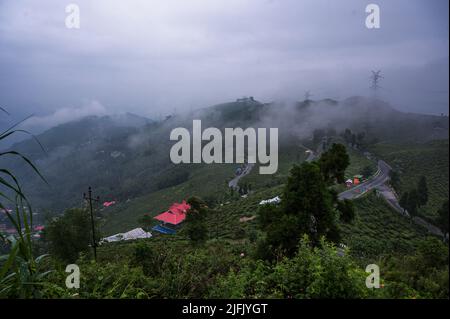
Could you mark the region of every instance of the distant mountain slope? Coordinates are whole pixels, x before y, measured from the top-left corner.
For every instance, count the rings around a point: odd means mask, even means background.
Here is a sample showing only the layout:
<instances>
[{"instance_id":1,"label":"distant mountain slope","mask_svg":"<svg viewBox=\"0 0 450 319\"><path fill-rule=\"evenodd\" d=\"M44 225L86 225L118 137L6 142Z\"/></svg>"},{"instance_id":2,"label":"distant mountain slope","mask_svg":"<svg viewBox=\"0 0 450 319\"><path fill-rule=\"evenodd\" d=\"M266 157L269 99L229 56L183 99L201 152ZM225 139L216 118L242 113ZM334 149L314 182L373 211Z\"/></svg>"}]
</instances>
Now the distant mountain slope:
<instances>
[{"instance_id":1,"label":"distant mountain slope","mask_svg":"<svg viewBox=\"0 0 450 319\"><path fill-rule=\"evenodd\" d=\"M6 167L12 168L19 176L36 207L42 210L48 209L58 214L62 209L80 204L82 194L90 186L105 200L117 199L121 201L150 194L191 180L201 166L197 165L175 165L171 163L169 156L170 147L175 143L169 140L170 131L176 127L185 127L191 129L193 119L201 119L203 129L212 126L222 129L226 127L279 127L280 152L298 147L300 140L310 144L315 130L321 129L331 134L339 134L348 127L355 132L364 132L368 141L382 141L421 142L448 137L448 118L444 117L415 114L408 114L397 111L384 102L360 97L353 97L340 102L329 99L317 101L309 100L292 104L284 103L263 103L253 99L243 100L221 104L192 112L169 117L165 121L155 122L130 114L118 116L88 117L55 127L37 136L48 154L43 153L38 144L31 139L15 144L12 148L30 156L36 163L51 186L47 186L35 176L31 170L18 161L5 163ZM281 158L287 158L291 155L287 155L280 154ZM235 170L230 167L230 178Z\"/></svg>"}]
</instances>

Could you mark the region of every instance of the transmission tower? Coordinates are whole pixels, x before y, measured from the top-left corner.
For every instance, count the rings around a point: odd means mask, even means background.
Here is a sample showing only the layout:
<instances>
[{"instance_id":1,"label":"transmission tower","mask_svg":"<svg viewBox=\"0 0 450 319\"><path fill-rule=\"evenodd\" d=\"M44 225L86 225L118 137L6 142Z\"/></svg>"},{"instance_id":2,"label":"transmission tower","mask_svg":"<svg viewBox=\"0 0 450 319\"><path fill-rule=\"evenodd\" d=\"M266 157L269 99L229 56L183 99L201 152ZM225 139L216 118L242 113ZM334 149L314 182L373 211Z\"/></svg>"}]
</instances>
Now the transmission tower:
<instances>
[{"instance_id":1,"label":"transmission tower","mask_svg":"<svg viewBox=\"0 0 450 319\"><path fill-rule=\"evenodd\" d=\"M371 70L372 74L370 78L371 80L371 87L369 87L375 91L375 92L380 88L381 88L379 84L380 80L380 79L385 78L380 74L381 72L381 70L375 71Z\"/></svg>"},{"instance_id":2,"label":"transmission tower","mask_svg":"<svg viewBox=\"0 0 450 319\"><path fill-rule=\"evenodd\" d=\"M305 92L304 96L304 100L307 101L309 100L312 95L310 91L309 90Z\"/></svg>"}]
</instances>

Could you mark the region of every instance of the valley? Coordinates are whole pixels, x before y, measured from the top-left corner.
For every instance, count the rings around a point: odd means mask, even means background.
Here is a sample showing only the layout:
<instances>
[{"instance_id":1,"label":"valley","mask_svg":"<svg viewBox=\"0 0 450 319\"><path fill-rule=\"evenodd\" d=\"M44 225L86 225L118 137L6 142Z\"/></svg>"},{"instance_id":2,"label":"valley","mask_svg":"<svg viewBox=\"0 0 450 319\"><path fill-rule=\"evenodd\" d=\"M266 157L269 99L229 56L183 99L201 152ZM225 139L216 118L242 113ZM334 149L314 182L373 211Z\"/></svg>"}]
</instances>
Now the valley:
<instances>
[{"instance_id":1,"label":"valley","mask_svg":"<svg viewBox=\"0 0 450 319\"><path fill-rule=\"evenodd\" d=\"M95 218L101 238L139 228L151 233L151 238L126 242L104 243L98 248L99 260L120 262L131 258L136 245L145 242L156 250L169 249L173 258L178 258L179 251L188 249L195 256L196 248L190 248L189 227L182 224L172 235L162 234L152 230L159 222L153 218L175 203L192 198L201 198L210 209L204 216L206 242L201 250L219 250L231 259L234 251L243 256L257 254L259 242L265 237L260 228L260 202L281 195L281 200L293 166L305 163L314 164L336 144L344 145L349 161L342 178L352 184L336 183L330 188L341 201L349 200L353 202L355 215L352 223L338 222L341 238L337 244L348 249L358 265L369 263L385 263L386 258L413 254L427 237L442 238L437 217L438 206L446 200L448 191L448 141L441 136L437 140L432 128L438 122L448 132L447 118L407 115L410 122L406 126L403 117L380 101L381 111L376 122L367 122L366 111L355 111L355 104L364 109L367 100L351 98L342 102L312 101L295 104L284 110L290 114L286 118L279 111L272 113L275 106L252 101L223 104L189 114L171 117L160 122L143 119L136 125L128 125L125 116L119 126L112 117L88 118L49 130L38 137L46 152L42 153L30 140L12 146L31 157L48 181L47 186L24 165L6 162L4 166L19 172L19 179L25 179L24 187L37 211L35 223L47 225L69 208L86 207L81 196L90 185L101 200L94 205ZM236 126L245 127L279 127L278 169L274 175L259 174L260 163L241 164L225 163L172 163L169 157L171 145L169 138L172 127L180 127L189 122L191 115L200 118L206 123L221 128ZM429 200L413 218L400 212L399 198L408 187L416 183L424 173L427 179ZM404 134L398 127L404 125L406 131L414 122L428 128L432 136ZM89 134L79 134L72 144L65 143L64 135L74 134L84 127L90 127ZM333 116L326 121L316 123L322 109L330 109ZM391 179L394 170L400 178L393 187ZM343 117L350 109L352 118Z\"/></svg>"}]
</instances>

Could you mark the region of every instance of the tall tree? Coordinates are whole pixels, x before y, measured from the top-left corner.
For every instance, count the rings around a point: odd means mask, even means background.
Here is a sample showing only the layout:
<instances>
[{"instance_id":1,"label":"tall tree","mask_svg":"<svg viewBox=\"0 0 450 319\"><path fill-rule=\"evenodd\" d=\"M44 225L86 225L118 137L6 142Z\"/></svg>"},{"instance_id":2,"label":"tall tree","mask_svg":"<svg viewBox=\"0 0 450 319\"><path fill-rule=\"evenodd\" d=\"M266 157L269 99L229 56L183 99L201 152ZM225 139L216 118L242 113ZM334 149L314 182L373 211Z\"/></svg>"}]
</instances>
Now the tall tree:
<instances>
[{"instance_id":1,"label":"tall tree","mask_svg":"<svg viewBox=\"0 0 450 319\"><path fill-rule=\"evenodd\" d=\"M47 226L44 231L44 238L49 244L51 254L67 262L75 262L79 255L79 253L88 251L90 246L92 243L91 225L90 216L87 210L76 208L66 210L63 215L52 220ZM96 230L96 242L99 239L98 230ZM96 229L99 225L95 225Z\"/></svg>"},{"instance_id":2,"label":"tall tree","mask_svg":"<svg viewBox=\"0 0 450 319\"><path fill-rule=\"evenodd\" d=\"M404 211L407 210L408 203L409 197L409 192L404 192L406 193L403 193L399 201L399 205L403 208Z\"/></svg>"},{"instance_id":3,"label":"tall tree","mask_svg":"<svg viewBox=\"0 0 450 319\"><path fill-rule=\"evenodd\" d=\"M337 210L339 211L341 220L346 223L350 223L354 219L355 213L354 205L352 201L347 199L342 200L344 201L338 201L337 206Z\"/></svg>"},{"instance_id":4,"label":"tall tree","mask_svg":"<svg viewBox=\"0 0 450 319\"><path fill-rule=\"evenodd\" d=\"M330 185L336 181L339 183L344 183L345 170L348 166L350 164L350 160L344 145L334 143L330 149L326 152L322 154L319 160L319 164L321 172L324 178L326 183Z\"/></svg>"},{"instance_id":5,"label":"tall tree","mask_svg":"<svg viewBox=\"0 0 450 319\"><path fill-rule=\"evenodd\" d=\"M350 222L354 215L354 208L352 203L348 201L340 202L335 192L328 187L335 181L343 179L343 174L348 164L348 156L345 151L345 147L334 144L330 150L322 155L324 159L314 162L305 162L300 165L294 165L291 171L283 191L281 204L277 206L273 205L266 205L260 208L258 220L261 229L266 232L266 238L259 249L262 253L269 251L274 252L280 249L288 255L294 254L300 237L307 234L314 244L319 244L322 237L334 242L338 242L340 238L338 223L339 217L345 222Z\"/></svg>"},{"instance_id":6,"label":"tall tree","mask_svg":"<svg viewBox=\"0 0 450 319\"><path fill-rule=\"evenodd\" d=\"M336 229L337 212L334 208L334 199L332 195L317 163L304 163L300 166L295 165L292 169L283 194L282 209L286 215L293 215L297 217L298 231L296 242L298 242L299 235L308 234L313 241L318 241L322 235L331 240L338 240Z\"/></svg>"},{"instance_id":7,"label":"tall tree","mask_svg":"<svg viewBox=\"0 0 450 319\"><path fill-rule=\"evenodd\" d=\"M425 176L422 176L419 181L417 186L417 190L418 204L419 207L425 205L428 201L428 190L426 178Z\"/></svg>"},{"instance_id":8,"label":"tall tree","mask_svg":"<svg viewBox=\"0 0 450 319\"><path fill-rule=\"evenodd\" d=\"M197 197L190 197L187 202L191 206L187 213L186 220L187 225L186 230L188 236L195 246L202 243L207 239L208 234L208 230L205 223L206 215L209 209L204 201Z\"/></svg>"},{"instance_id":9,"label":"tall tree","mask_svg":"<svg viewBox=\"0 0 450 319\"><path fill-rule=\"evenodd\" d=\"M411 218L417 215L417 211L419 203L419 198L418 193L416 189L412 189L409 191L404 193L401 198L399 202L400 206L408 212Z\"/></svg>"},{"instance_id":10,"label":"tall tree","mask_svg":"<svg viewBox=\"0 0 450 319\"><path fill-rule=\"evenodd\" d=\"M394 170L391 170L390 173L390 183L393 188L398 192L399 191L400 181L400 177L398 172Z\"/></svg>"},{"instance_id":11,"label":"tall tree","mask_svg":"<svg viewBox=\"0 0 450 319\"><path fill-rule=\"evenodd\" d=\"M411 189L413 190L410 190L408 198L408 211L409 211L411 216L413 216L417 215L417 210L419 203L419 198L418 193L416 189Z\"/></svg>"},{"instance_id":12,"label":"tall tree","mask_svg":"<svg viewBox=\"0 0 450 319\"><path fill-rule=\"evenodd\" d=\"M442 205L438 211L438 220L439 226L444 234L445 239L449 233L449 202L447 199Z\"/></svg>"},{"instance_id":13,"label":"tall tree","mask_svg":"<svg viewBox=\"0 0 450 319\"><path fill-rule=\"evenodd\" d=\"M373 174L373 168L369 165L368 165L364 167L361 172L361 175L363 175L363 177L368 178Z\"/></svg>"},{"instance_id":14,"label":"tall tree","mask_svg":"<svg viewBox=\"0 0 450 319\"><path fill-rule=\"evenodd\" d=\"M343 137L344 139L347 143L351 143L352 139L352 131L348 128L346 128L343 134Z\"/></svg>"}]
</instances>

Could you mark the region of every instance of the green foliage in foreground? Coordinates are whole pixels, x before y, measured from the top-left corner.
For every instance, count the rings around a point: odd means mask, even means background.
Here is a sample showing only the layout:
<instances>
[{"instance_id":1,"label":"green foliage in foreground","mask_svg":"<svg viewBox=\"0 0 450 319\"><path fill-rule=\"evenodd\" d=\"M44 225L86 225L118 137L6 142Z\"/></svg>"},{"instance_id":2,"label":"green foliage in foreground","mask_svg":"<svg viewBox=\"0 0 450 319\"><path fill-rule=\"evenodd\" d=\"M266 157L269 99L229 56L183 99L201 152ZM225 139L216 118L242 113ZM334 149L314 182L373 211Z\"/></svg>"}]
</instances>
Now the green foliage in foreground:
<instances>
[{"instance_id":1,"label":"green foliage in foreground","mask_svg":"<svg viewBox=\"0 0 450 319\"><path fill-rule=\"evenodd\" d=\"M366 298L375 295L373 290L369 290L365 285L366 274L363 269L359 268L345 252L340 252L332 245L322 240L320 246L314 248L306 235L300 242L296 254L291 258L286 257L274 264L267 264L260 260L246 262L238 269L231 270L226 276L219 278L217 286L212 289L210 297L231 298L294 298L298 299L313 298Z\"/></svg>"},{"instance_id":2,"label":"green foliage in foreground","mask_svg":"<svg viewBox=\"0 0 450 319\"><path fill-rule=\"evenodd\" d=\"M49 244L49 250L52 255L60 259L69 263L74 262L78 259L80 253L88 251L92 245L92 227L89 212L85 209L72 208L65 211L64 214L51 220L46 228L44 232L44 238ZM100 239L98 229L96 232L96 243Z\"/></svg>"},{"instance_id":3,"label":"green foliage in foreground","mask_svg":"<svg viewBox=\"0 0 450 319\"><path fill-rule=\"evenodd\" d=\"M0 233L0 241L9 246L10 248L9 254L0 256L0 297L6 296L11 297L11 296L23 298L40 297L41 293L39 283L49 272L42 271L41 266L42 262L46 255L42 255L35 258L33 251L32 233L33 227L33 212L28 199L25 195L19 182L14 173L8 169L0 167L0 208L7 216L16 231L16 235L6 236ZM44 177L30 160L17 151L11 150L9 151L0 152L0 160L6 157L12 157L24 161L41 179L45 181ZM17 123L5 131L0 133L0 142L19 132L32 135L28 131L14 129L19 123ZM4 205L14 205L15 215L7 209ZM4 113L8 114L4 109L0 109Z\"/></svg>"},{"instance_id":4,"label":"green foliage in foreground","mask_svg":"<svg viewBox=\"0 0 450 319\"><path fill-rule=\"evenodd\" d=\"M350 222L354 215L354 207L349 201L339 202L335 192L329 188L336 182L343 182L345 170L349 164L349 158L343 144L333 144L330 150L322 154L318 162L305 162L300 165L294 165L284 189L281 205L265 205L259 211L259 222L261 230L266 233L266 239L261 244L260 252L264 253L263 258L275 258L279 251L284 254L291 255L295 252L298 241L305 233L310 237L313 243L318 244L322 236L331 242L339 243L340 235L338 221ZM266 252L272 252L272 256Z\"/></svg>"},{"instance_id":5,"label":"green foliage in foreground","mask_svg":"<svg viewBox=\"0 0 450 319\"><path fill-rule=\"evenodd\" d=\"M322 239L319 245L313 245L305 235L299 242L296 253L291 257L282 257L277 261L269 263L253 257L255 247L247 243L211 240L200 247L192 247L188 241L160 240L143 240L139 242L110 244L101 249L99 262L88 261L82 256L77 262L81 272L80 289L70 289L63 287L67 274L62 266L54 266L58 270L50 275L42 289L42 296L46 298L302 298L448 298L448 247L433 237L421 242L417 251L411 255L400 255L380 259L374 262L380 266L381 274L381 289L369 289L364 285L368 274L364 271L366 265L359 265L347 249L338 248Z\"/></svg>"},{"instance_id":6,"label":"green foliage in foreground","mask_svg":"<svg viewBox=\"0 0 450 319\"><path fill-rule=\"evenodd\" d=\"M448 245L444 245L441 241L436 238L430 237L423 241L419 242L418 249L414 255L398 256L392 256L380 262L380 268L385 269L384 274L385 282L393 282L387 286L387 294L392 298L442 298L448 299L449 295L449 274L448 270L449 258Z\"/></svg>"}]
</instances>

